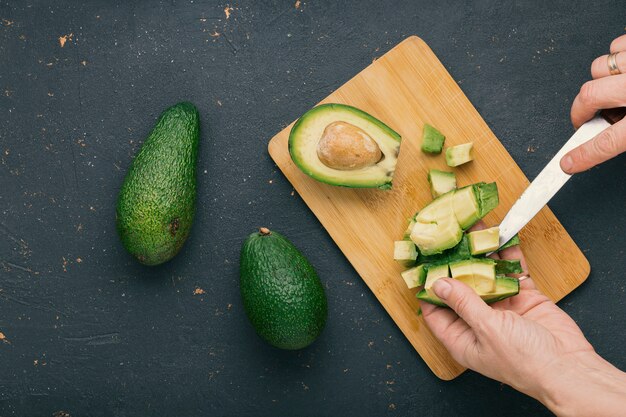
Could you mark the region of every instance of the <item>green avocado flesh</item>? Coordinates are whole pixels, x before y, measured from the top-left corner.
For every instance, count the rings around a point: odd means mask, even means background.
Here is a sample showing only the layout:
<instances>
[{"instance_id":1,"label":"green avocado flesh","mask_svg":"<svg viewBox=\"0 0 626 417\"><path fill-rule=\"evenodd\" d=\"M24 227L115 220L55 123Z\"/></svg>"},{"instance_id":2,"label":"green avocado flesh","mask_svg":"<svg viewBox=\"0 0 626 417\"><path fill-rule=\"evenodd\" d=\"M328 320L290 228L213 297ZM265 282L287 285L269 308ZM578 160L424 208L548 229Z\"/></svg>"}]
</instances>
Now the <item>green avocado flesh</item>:
<instances>
[{"instance_id":1,"label":"green avocado flesh","mask_svg":"<svg viewBox=\"0 0 626 417\"><path fill-rule=\"evenodd\" d=\"M402 265L406 267L412 266L415 262L417 257L417 250L415 245L412 241L406 240L400 241L394 241L394 259Z\"/></svg>"},{"instance_id":2,"label":"green avocado flesh","mask_svg":"<svg viewBox=\"0 0 626 417\"><path fill-rule=\"evenodd\" d=\"M185 101L169 108L162 113L155 126L131 164L119 193L116 212L117 229L124 247L144 265L155 265L163 263L174 257L182 247L191 230L195 210L196 190L196 164L199 140L199 114L194 105Z\"/></svg>"},{"instance_id":3,"label":"green avocado flesh","mask_svg":"<svg viewBox=\"0 0 626 417\"><path fill-rule=\"evenodd\" d=\"M495 289L495 279L496 275L495 266L495 261L491 259L468 259L455 262L449 264L452 278L456 279L465 283L469 286L475 289L476 293L492 293Z\"/></svg>"},{"instance_id":4,"label":"green avocado flesh","mask_svg":"<svg viewBox=\"0 0 626 417\"><path fill-rule=\"evenodd\" d=\"M519 281L515 278L503 276L496 276L495 281L495 290L487 293L482 293L475 290L480 297L487 303L492 303L503 300L518 294L519 292ZM433 291L429 291L424 288L415 296L420 300L426 302L442 307L448 307L440 298L435 295Z\"/></svg>"},{"instance_id":5,"label":"green avocado flesh","mask_svg":"<svg viewBox=\"0 0 626 417\"><path fill-rule=\"evenodd\" d=\"M497 250L499 245L499 226L468 233L468 237L470 246L471 254L476 255L488 253Z\"/></svg>"},{"instance_id":6,"label":"green avocado flesh","mask_svg":"<svg viewBox=\"0 0 626 417\"><path fill-rule=\"evenodd\" d=\"M452 190L456 189L456 178L454 173L432 169L428 174L428 181L430 186L432 198L436 198Z\"/></svg>"},{"instance_id":7,"label":"green avocado flesh","mask_svg":"<svg viewBox=\"0 0 626 417\"><path fill-rule=\"evenodd\" d=\"M285 238L279 234L262 228L259 232L251 234L245 241L242 247L240 257L240 290L246 314L257 333L270 344L278 348L292 350L304 348L312 343L319 336L325 325L327 314L327 301L323 286L309 261Z\"/></svg>"},{"instance_id":8,"label":"green avocado flesh","mask_svg":"<svg viewBox=\"0 0 626 417\"><path fill-rule=\"evenodd\" d=\"M495 207L498 203L497 188L495 184L478 183L467 187L451 191L438 197L420 211L415 217L415 223L410 234L410 238L418 247L420 254L428 256L441 253L445 250L452 248L460 242L463 236L463 231L473 225Z\"/></svg>"},{"instance_id":9,"label":"green avocado flesh","mask_svg":"<svg viewBox=\"0 0 626 417\"><path fill-rule=\"evenodd\" d=\"M473 142L463 144L447 148L445 156L447 165L451 167L455 167L471 161L473 158Z\"/></svg>"},{"instance_id":10,"label":"green avocado flesh","mask_svg":"<svg viewBox=\"0 0 626 417\"><path fill-rule=\"evenodd\" d=\"M289 138L289 151L293 161L301 171L319 181L333 185L357 188L371 188L390 189L400 149L401 136L376 118L354 107L341 104L322 104L308 111L296 122L291 130ZM380 149L382 157L378 162L356 169L345 170L332 168L324 164L318 155L318 145L327 126L336 122L344 122L358 128L374 140Z\"/></svg>"},{"instance_id":11,"label":"green avocado flesh","mask_svg":"<svg viewBox=\"0 0 626 417\"><path fill-rule=\"evenodd\" d=\"M520 239L518 234L516 234L507 242L499 248L498 247L498 251L501 251L508 248L519 245L520 243Z\"/></svg>"},{"instance_id":12,"label":"green avocado flesh","mask_svg":"<svg viewBox=\"0 0 626 417\"><path fill-rule=\"evenodd\" d=\"M435 154L441 154L445 140L445 136L439 132L436 128L428 124L425 124L423 130L422 142L421 149L423 152Z\"/></svg>"}]
</instances>

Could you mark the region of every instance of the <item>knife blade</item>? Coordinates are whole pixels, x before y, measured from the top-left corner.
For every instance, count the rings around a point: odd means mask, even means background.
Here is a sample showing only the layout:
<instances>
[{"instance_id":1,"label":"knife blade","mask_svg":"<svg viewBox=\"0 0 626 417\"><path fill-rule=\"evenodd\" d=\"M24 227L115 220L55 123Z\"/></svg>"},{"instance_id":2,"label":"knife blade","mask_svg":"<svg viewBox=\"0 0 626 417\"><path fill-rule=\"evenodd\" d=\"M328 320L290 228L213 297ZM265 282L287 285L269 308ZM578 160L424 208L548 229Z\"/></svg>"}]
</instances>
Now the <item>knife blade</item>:
<instances>
[{"instance_id":1,"label":"knife blade","mask_svg":"<svg viewBox=\"0 0 626 417\"><path fill-rule=\"evenodd\" d=\"M560 169L560 160L566 153L590 140L612 124L620 120L624 114L624 108L618 108L604 111L593 119L582 125L557 153L532 182L513 205L500 224L500 234L499 243L500 247L510 240L517 233L533 218L563 186L571 177Z\"/></svg>"}]
</instances>

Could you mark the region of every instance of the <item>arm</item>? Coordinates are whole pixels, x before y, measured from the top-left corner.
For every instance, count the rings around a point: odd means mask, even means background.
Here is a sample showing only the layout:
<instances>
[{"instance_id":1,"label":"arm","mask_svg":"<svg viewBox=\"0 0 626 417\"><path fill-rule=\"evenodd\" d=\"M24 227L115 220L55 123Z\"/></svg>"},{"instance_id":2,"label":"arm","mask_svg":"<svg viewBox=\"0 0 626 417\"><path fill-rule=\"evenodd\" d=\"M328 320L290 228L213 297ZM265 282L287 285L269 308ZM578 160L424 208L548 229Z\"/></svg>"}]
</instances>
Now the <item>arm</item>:
<instances>
[{"instance_id":1,"label":"arm","mask_svg":"<svg viewBox=\"0 0 626 417\"><path fill-rule=\"evenodd\" d=\"M626 106L626 35L622 35L614 40L609 48L612 53L620 52L616 57L618 67L622 73L615 75L610 74L607 61L608 56L604 55L593 61L591 68L593 80L588 82L583 85L572 106L571 113L572 122L575 128L579 127L585 122L593 118L598 110ZM593 139L569 152L561 159L561 168L566 172L572 174L589 169L626 151L626 118L602 132Z\"/></svg>"},{"instance_id":2,"label":"arm","mask_svg":"<svg viewBox=\"0 0 626 417\"><path fill-rule=\"evenodd\" d=\"M626 407L626 374L617 369L597 355L573 320L538 290L530 279L522 280L520 295L488 306L467 285L452 279L442 279L435 283L434 290L452 309L446 309L425 304L421 306L426 324L460 364L506 384L537 399L559 416L622 416ZM505 250L503 257L511 259L524 259L519 246Z\"/></svg>"}]
</instances>

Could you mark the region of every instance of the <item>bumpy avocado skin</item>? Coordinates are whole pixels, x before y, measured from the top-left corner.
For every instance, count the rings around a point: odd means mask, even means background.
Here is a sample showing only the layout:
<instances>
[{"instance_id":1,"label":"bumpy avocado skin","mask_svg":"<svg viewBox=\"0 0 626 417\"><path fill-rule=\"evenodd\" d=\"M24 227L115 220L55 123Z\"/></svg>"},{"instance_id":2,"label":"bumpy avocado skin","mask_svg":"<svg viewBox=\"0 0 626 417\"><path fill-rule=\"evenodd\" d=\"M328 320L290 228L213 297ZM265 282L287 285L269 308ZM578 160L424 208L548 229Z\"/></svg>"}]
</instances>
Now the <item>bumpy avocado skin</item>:
<instances>
[{"instance_id":1,"label":"bumpy avocado skin","mask_svg":"<svg viewBox=\"0 0 626 417\"><path fill-rule=\"evenodd\" d=\"M258 334L271 345L283 349L294 350L303 348L311 344L319 335L325 326L327 314L327 301L323 287L313 267L295 246L278 233L272 231L268 234L258 232L250 235L243 244L240 259L240 289L246 314Z\"/></svg>"},{"instance_id":2,"label":"bumpy avocado skin","mask_svg":"<svg viewBox=\"0 0 626 417\"><path fill-rule=\"evenodd\" d=\"M170 107L162 113L153 129L130 166L119 194L116 213L118 233L125 248L144 265L158 265L171 259L179 252L190 232L195 211L196 189L196 167L199 139L199 114L194 105L186 101Z\"/></svg>"}]
</instances>

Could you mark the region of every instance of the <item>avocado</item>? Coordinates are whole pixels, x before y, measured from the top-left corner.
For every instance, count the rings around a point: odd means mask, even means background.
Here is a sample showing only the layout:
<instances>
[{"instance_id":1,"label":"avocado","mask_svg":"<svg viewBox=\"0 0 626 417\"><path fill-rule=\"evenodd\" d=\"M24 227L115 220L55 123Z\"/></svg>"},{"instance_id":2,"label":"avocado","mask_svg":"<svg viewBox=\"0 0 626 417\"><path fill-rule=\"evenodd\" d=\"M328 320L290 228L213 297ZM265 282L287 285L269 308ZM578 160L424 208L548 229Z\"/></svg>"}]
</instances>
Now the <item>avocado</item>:
<instances>
[{"instance_id":1,"label":"avocado","mask_svg":"<svg viewBox=\"0 0 626 417\"><path fill-rule=\"evenodd\" d=\"M456 178L454 173L433 169L429 170L428 177L428 181L430 186L432 198L436 198L452 190L456 189Z\"/></svg>"},{"instance_id":2,"label":"avocado","mask_svg":"<svg viewBox=\"0 0 626 417\"><path fill-rule=\"evenodd\" d=\"M424 265L420 265L409 269L402 272L401 275L407 285L408 289L416 288L417 286L424 285L426 277L426 270Z\"/></svg>"},{"instance_id":3,"label":"avocado","mask_svg":"<svg viewBox=\"0 0 626 417\"><path fill-rule=\"evenodd\" d=\"M404 240L400 241L394 241L394 259L402 265L402 266L409 267L415 264L418 254L415 244L409 240Z\"/></svg>"},{"instance_id":4,"label":"avocado","mask_svg":"<svg viewBox=\"0 0 626 417\"><path fill-rule=\"evenodd\" d=\"M447 165L451 167L455 167L471 161L473 160L473 142L463 144L447 148L445 157Z\"/></svg>"},{"instance_id":5,"label":"avocado","mask_svg":"<svg viewBox=\"0 0 626 417\"><path fill-rule=\"evenodd\" d=\"M117 229L124 247L144 265L155 265L163 263L174 257L182 247L191 230L195 210L196 190L196 164L199 140L199 114L194 104L183 102L169 108L162 113L156 124L131 164L119 193L116 212Z\"/></svg>"},{"instance_id":6,"label":"avocado","mask_svg":"<svg viewBox=\"0 0 626 417\"><path fill-rule=\"evenodd\" d=\"M432 126L428 124L425 124L423 130L421 150L426 153L439 154L442 152L443 147L445 139L445 136Z\"/></svg>"},{"instance_id":7,"label":"avocado","mask_svg":"<svg viewBox=\"0 0 626 417\"><path fill-rule=\"evenodd\" d=\"M500 247L499 246L498 251L501 251L510 247L520 245L521 241L520 240L519 234L515 234L510 240Z\"/></svg>"},{"instance_id":8,"label":"avocado","mask_svg":"<svg viewBox=\"0 0 626 417\"><path fill-rule=\"evenodd\" d=\"M469 228L493 209L498 203L498 193L495 183L488 184L478 183L457 190L453 190L438 197L420 211L415 218L415 223L409 237L417 246L420 253L427 256L440 253L457 245L463 237L463 230Z\"/></svg>"},{"instance_id":9,"label":"avocado","mask_svg":"<svg viewBox=\"0 0 626 417\"><path fill-rule=\"evenodd\" d=\"M471 255L476 255L488 253L498 249L499 243L499 227L493 227L491 228L485 229L468 233L469 244L470 244Z\"/></svg>"},{"instance_id":10,"label":"avocado","mask_svg":"<svg viewBox=\"0 0 626 417\"><path fill-rule=\"evenodd\" d=\"M511 260L499 259L494 262L496 262L495 269L496 273L501 274L518 274L523 273L523 268L522 268L520 260Z\"/></svg>"},{"instance_id":11,"label":"avocado","mask_svg":"<svg viewBox=\"0 0 626 417\"><path fill-rule=\"evenodd\" d=\"M325 325L327 316L327 301L323 287L313 267L297 248L281 235L262 227L258 232L252 233L243 244L240 256L240 290L246 314L257 333L270 344L278 348L292 350L301 349L309 345L319 336Z\"/></svg>"},{"instance_id":12,"label":"avocado","mask_svg":"<svg viewBox=\"0 0 626 417\"><path fill-rule=\"evenodd\" d=\"M322 104L308 111L296 121L291 130L288 143L289 150L292 160L301 171L317 180L328 184L347 187L390 189L400 148L401 136L382 122L365 112L354 107L342 104Z\"/></svg>"},{"instance_id":13,"label":"avocado","mask_svg":"<svg viewBox=\"0 0 626 417\"><path fill-rule=\"evenodd\" d=\"M519 294L519 281L514 278L497 275L495 281L495 291L488 293L477 293L486 303L493 303L513 296ZM415 296L422 301L437 305L441 307L448 307L445 303L431 291L429 292L424 288Z\"/></svg>"},{"instance_id":14,"label":"avocado","mask_svg":"<svg viewBox=\"0 0 626 417\"><path fill-rule=\"evenodd\" d=\"M416 222L415 221L412 217L408 220L408 224L403 234L403 240L410 240L410 234L412 230L412 229Z\"/></svg>"},{"instance_id":15,"label":"avocado","mask_svg":"<svg viewBox=\"0 0 626 417\"><path fill-rule=\"evenodd\" d=\"M449 264L452 278L456 279L465 283L471 287L478 293L489 293L495 291L495 279L496 275L495 268L495 261L487 258L474 258L455 262Z\"/></svg>"},{"instance_id":16,"label":"avocado","mask_svg":"<svg viewBox=\"0 0 626 417\"><path fill-rule=\"evenodd\" d=\"M439 265L430 265L426 267L426 277L424 285L424 289L430 291L435 281L441 278L448 277L450 276L449 272L449 268L448 264L443 264Z\"/></svg>"}]
</instances>

